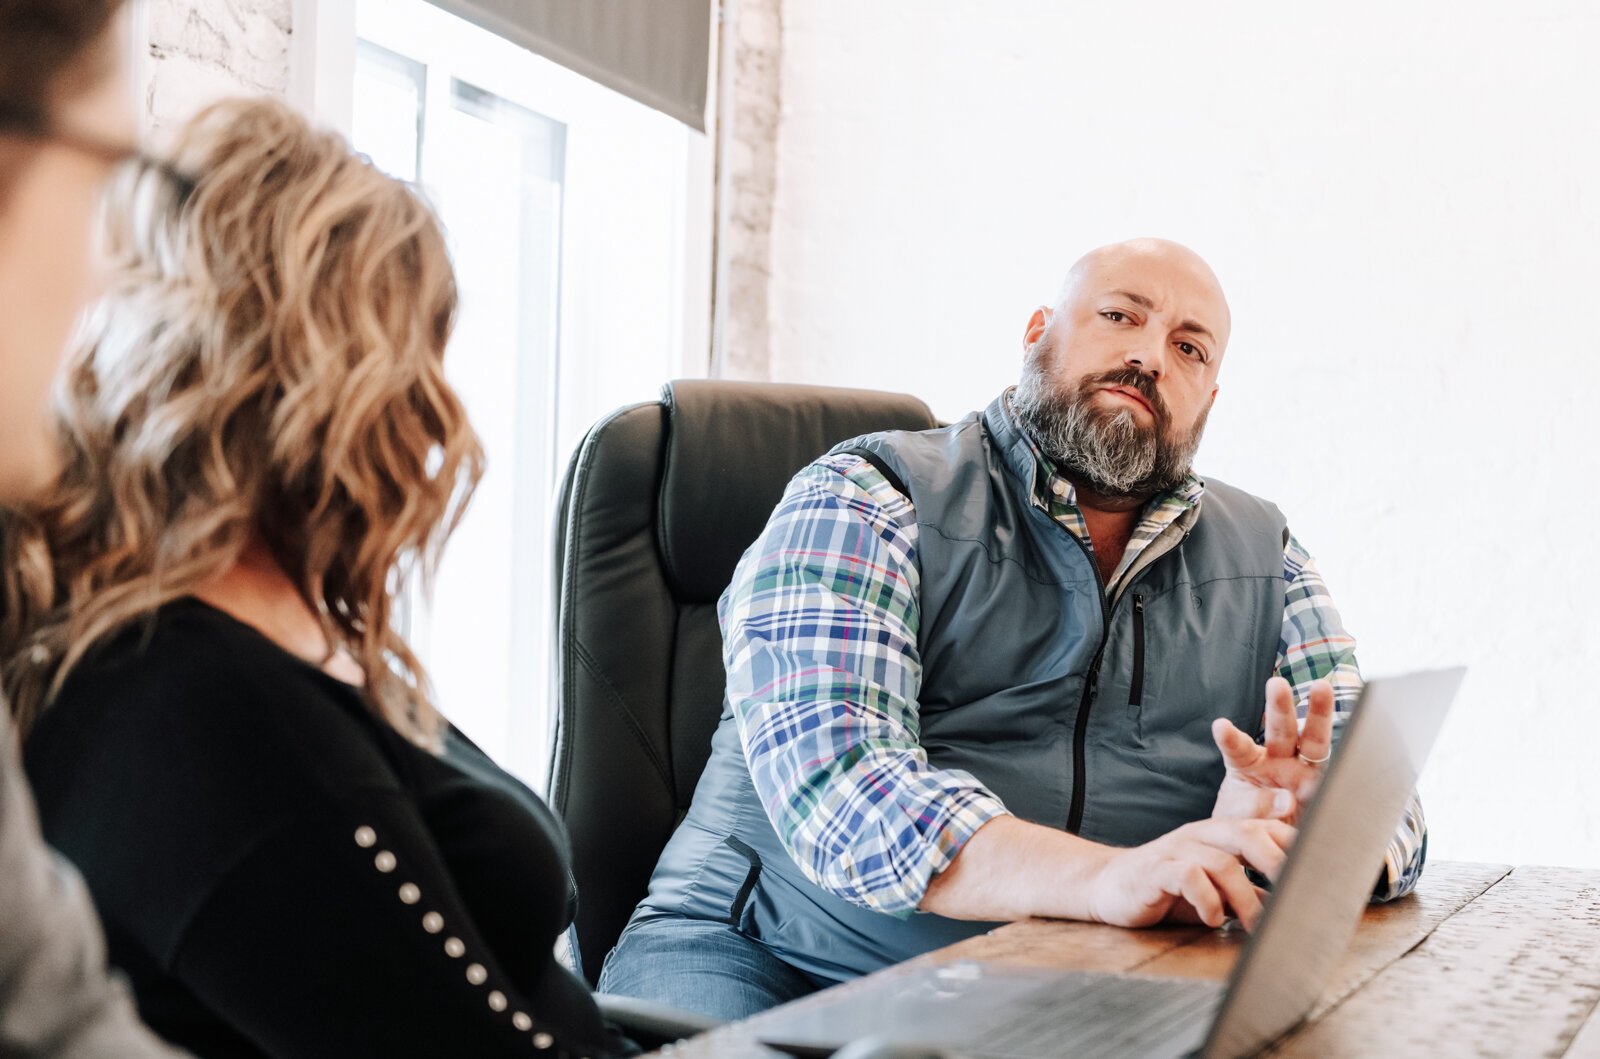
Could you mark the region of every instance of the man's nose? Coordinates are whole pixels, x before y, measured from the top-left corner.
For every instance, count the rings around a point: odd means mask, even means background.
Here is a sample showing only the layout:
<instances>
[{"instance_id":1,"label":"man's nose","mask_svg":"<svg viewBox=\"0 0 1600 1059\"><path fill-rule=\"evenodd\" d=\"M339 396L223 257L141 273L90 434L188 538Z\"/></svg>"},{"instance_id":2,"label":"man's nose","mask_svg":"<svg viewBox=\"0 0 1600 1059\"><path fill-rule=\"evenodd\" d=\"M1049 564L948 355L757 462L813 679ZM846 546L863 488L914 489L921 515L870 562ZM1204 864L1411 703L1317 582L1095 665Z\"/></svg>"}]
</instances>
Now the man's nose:
<instances>
[{"instance_id":1,"label":"man's nose","mask_svg":"<svg viewBox=\"0 0 1600 1059\"><path fill-rule=\"evenodd\" d=\"M1131 348L1124 354L1124 365L1137 369L1149 375L1155 380L1159 380L1165 369L1165 350L1162 344L1151 342L1138 345Z\"/></svg>"}]
</instances>

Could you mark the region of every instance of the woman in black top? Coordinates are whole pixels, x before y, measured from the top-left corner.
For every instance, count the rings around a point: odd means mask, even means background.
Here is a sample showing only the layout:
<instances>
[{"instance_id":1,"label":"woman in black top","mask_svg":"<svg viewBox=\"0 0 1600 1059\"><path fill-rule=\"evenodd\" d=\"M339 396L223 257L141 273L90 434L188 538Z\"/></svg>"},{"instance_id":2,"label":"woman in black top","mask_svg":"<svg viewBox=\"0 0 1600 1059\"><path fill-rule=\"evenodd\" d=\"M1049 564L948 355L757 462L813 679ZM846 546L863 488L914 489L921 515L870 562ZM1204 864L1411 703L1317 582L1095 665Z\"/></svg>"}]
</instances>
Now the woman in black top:
<instances>
[{"instance_id":1,"label":"woman in black top","mask_svg":"<svg viewBox=\"0 0 1600 1059\"><path fill-rule=\"evenodd\" d=\"M601 1056L634 1050L603 1022L585 986L553 958L553 944L572 917L574 899L561 826L532 793L499 769L434 711L419 663L393 629L391 590L414 555L430 561L479 474L480 448L439 366L456 305L453 278L436 219L418 197L276 102L223 103L198 117L181 134L173 163L196 182L182 198L146 179L121 190L112 219L117 270L85 351L70 360L62 416L71 465L27 532L7 542L21 566L21 634L5 644L4 680L14 695L46 836L79 865L104 913L112 958L130 976L144 1017L165 1036L206 1056Z\"/></svg>"},{"instance_id":2,"label":"woman in black top","mask_svg":"<svg viewBox=\"0 0 1600 1059\"><path fill-rule=\"evenodd\" d=\"M26 743L26 763L37 790L48 834L89 880L107 922L113 959L131 976L146 1021L202 1056L539 1055L538 1045L589 1056L613 1049L584 986L552 960L552 943L573 915L561 827L538 800L451 729L438 756L416 746L373 715L357 689L283 650L259 631L191 597L164 605L152 625L131 628L75 670Z\"/></svg>"}]
</instances>

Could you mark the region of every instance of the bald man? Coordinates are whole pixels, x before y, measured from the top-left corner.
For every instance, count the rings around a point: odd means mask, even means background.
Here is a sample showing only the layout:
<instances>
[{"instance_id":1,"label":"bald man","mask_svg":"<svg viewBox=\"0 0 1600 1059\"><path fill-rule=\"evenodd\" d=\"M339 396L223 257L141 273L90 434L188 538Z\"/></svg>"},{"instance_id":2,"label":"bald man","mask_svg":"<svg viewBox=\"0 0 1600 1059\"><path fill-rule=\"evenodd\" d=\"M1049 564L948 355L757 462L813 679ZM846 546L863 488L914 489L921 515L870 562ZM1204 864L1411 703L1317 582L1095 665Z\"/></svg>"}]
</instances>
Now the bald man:
<instances>
[{"instance_id":1,"label":"bald man","mask_svg":"<svg viewBox=\"0 0 1600 1059\"><path fill-rule=\"evenodd\" d=\"M986 408L945 429L874 434L845 443L798 474L719 603L728 681L724 714L690 812L662 855L647 895L607 962L600 989L735 1019L1021 917L1046 916L1140 927L1167 921L1255 924L1262 899L1246 868L1274 878L1360 682L1353 647L1314 565L1274 505L1191 471L1230 334L1230 309L1212 269L1188 248L1144 238L1092 251L1073 267L1054 305L1035 310L1024 331L1022 380ZM1374 888L1377 901L1408 893L1421 873L1426 831L1415 798Z\"/></svg>"}]
</instances>

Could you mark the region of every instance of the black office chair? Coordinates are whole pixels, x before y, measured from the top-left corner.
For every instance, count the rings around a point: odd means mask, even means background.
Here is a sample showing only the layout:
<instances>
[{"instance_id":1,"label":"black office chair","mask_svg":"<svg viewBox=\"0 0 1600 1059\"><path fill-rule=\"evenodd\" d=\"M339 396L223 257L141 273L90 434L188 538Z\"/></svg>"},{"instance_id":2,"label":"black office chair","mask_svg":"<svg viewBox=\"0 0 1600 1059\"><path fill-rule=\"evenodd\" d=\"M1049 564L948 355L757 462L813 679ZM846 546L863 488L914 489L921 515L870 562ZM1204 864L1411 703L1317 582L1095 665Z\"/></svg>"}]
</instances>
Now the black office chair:
<instances>
[{"instance_id":1,"label":"black office chair","mask_svg":"<svg viewBox=\"0 0 1600 1059\"><path fill-rule=\"evenodd\" d=\"M562 490L556 547L559 575L554 658L559 709L548 791L551 803L568 826L579 896L575 935L582 972L592 984L640 898L660 853L690 804L721 712L725 681L715 607L742 553L760 532L793 474L840 441L880 429L926 429L938 424L925 404L910 396L859 390L714 381L679 381L665 386L661 401L624 407L593 426L569 466Z\"/></svg>"}]
</instances>

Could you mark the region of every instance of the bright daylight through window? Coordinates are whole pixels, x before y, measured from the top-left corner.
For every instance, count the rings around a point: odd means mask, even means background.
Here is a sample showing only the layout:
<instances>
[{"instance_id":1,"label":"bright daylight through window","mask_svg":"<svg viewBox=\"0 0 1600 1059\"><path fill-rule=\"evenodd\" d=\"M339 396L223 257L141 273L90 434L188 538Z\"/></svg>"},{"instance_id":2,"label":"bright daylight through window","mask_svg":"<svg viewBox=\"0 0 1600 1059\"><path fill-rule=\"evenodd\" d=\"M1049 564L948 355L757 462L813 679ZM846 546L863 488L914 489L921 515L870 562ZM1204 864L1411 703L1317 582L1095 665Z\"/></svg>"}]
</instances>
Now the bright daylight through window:
<instances>
[{"instance_id":1,"label":"bright daylight through window","mask_svg":"<svg viewBox=\"0 0 1600 1059\"><path fill-rule=\"evenodd\" d=\"M683 125L419 0L359 0L351 133L354 145L385 170L422 188L446 225L461 290L461 310L445 366L486 446L489 472L447 551L431 595L410 586L406 628L429 671L445 714L507 768L542 788L549 732L550 553L554 494L568 455L592 421L620 404L652 398L667 378L704 373L708 310L704 287L709 257L709 166L705 138Z\"/></svg>"}]
</instances>

